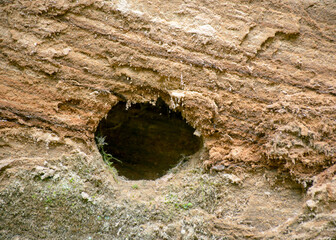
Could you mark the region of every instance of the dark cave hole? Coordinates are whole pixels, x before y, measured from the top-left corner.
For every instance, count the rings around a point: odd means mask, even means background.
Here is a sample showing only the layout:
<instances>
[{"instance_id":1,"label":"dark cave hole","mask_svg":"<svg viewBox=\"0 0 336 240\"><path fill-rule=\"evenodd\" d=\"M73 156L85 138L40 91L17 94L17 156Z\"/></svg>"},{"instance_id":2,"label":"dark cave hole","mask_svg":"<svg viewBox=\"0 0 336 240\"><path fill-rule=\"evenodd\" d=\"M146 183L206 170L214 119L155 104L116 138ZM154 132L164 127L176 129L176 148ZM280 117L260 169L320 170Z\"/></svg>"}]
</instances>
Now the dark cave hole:
<instances>
[{"instance_id":1,"label":"dark cave hole","mask_svg":"<svg viewBox=\"0 0 336 240\"><path fill-rule=\"evenodd\" d=\"M194 135L195 129L185 122L180 112L173 111L165 104L163 100L159 99L154 106L148 103L135 104L126 109L126 102L120 102L110 110L106 118L102 119L98 126L95 136L96 142L104 160L104 155L110 154L114 157L107 163L115 167L120 175L132 180L138 180L143 179L154 180L166 174L168 170L174 167L185 157L195 153L202 147L202 139ZM106 145L99 147L98 139L105 138Z\"/></svg>"}]
</instances>

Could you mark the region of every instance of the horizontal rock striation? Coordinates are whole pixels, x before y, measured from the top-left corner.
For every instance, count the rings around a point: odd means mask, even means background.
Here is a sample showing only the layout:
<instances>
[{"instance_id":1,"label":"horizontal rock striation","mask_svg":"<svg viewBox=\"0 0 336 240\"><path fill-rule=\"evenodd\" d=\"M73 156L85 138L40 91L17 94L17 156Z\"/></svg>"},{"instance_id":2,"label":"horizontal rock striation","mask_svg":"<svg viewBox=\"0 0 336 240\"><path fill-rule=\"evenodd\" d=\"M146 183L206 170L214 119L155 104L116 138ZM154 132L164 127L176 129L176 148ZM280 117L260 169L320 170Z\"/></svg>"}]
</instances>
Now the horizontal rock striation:
<instances>
[{"instance_id":1,"label":"horizontal rock striation","mask_svg":"<svg viewBox=\"0 0 336 240\"><path fill-rule=\"evenodd\" d=\"M24 132L29 135L29 130L49 132L55 141L61 143L67 139L81 139L89 143L93 142L94 134L99 122L115 104L122 100L131 103L156 101L159 97L173 108L182 112L183 117L202 134L209 153L209 164L247 163L251 166L258 165L274 166L288 171L300 180L308 181L336 162L336 5L333 1L224 1L93 1L89 0L77 1L49 1L8 0L0 2L0 129L2 150L0 157L30 154L22 150L17 152L18 144L10 144L11 139L23 139Z\"/></svg>"}]
</instances>

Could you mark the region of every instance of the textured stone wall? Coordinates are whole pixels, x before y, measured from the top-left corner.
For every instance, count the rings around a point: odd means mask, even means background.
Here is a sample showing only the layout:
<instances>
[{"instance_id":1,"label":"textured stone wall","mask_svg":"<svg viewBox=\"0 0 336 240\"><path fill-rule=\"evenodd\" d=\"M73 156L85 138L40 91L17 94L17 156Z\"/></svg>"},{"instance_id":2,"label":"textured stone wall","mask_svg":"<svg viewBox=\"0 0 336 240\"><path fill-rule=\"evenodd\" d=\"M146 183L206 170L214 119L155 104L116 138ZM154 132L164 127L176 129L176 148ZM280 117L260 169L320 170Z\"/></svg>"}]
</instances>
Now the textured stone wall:
<instances>
[{"instance_id":1,"label":"textured stone wall","mask_svg":"<svg viewBox=\"0 0 336 240\"><path fill-rule=\"evenodd\" d=\"M54 0L0 0L0 239L250 239L335 239L336 233L336 163L336 2L331 0L273 0L263 1L245 0L235 1L213 0L109 0ZM94 140L94 134L99 123L118 102L126 102L128 107L136 103L156 103L160 97L170 108L180 112L187 122L194 127L204 140L204 149L171 173L155 181L128 181L120 177L103 163Z\"/></svg>"},{"instance_id":2,"label":"textured stone wall","mask_svg":"<svg viewBox=\"0 0 336 240\"><path fill-rule=\"evenodd\" d=\"M160 96L171 108L181 111L186 120L203 135L209 154L206 165L222 164L229 165L235 162L274 166L287 170L299 179L307 181L335 163L336 145L336 23L335 2L331 1L153 1L24 1L0 1L0 130L2 147L0 157L5 159L11 156L31 156L32 152L20 143L38 132L36 139L59 146L71 139L92 144L95 130L101 118L120 100L130 103L154 101Z\"/></svg>"}]
</instances>

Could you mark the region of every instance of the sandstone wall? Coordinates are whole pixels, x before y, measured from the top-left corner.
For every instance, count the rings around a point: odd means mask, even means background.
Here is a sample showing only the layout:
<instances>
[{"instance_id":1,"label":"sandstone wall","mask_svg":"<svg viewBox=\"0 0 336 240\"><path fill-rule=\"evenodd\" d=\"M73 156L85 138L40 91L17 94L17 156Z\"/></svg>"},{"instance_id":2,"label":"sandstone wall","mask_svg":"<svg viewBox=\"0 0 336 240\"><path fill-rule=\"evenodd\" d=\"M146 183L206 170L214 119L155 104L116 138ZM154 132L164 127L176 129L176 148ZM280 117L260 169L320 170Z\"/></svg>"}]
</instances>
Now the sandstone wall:
<instances>
[{"instance_id":1,"label":"sandstone wall","mask_svg":"<svg viewBox=\"0 0 336 240\"><path fill-rule=\"evenodd\" d=\"M7 158L16 154L20 156L32 154L20 145L20 140L15 144L9 143L25 135L32 136L32 129L50 134L44 138L61 144L68 138L92 142L94 132L101 118L105 116L111 107L119 101L138 102L155 101L159 97L181 112L188 122L201 132L210 155L208 164L248 162L254 165L265 164L286 169L297 177L307 180L335 163L336 144L336 44L336 4L332 1L189 1L8 1L0 1L0 96L0 106L2 146L1 158Z\"/></svg>"},{"instance_id":2,"label":"sandstone wall","mask_svg":"<svg viewBox=\"0 0 336 240\"><path fill-rule=\"evenodd\" d=\"M271 0L267 1L161 0L97 0L35 0L0 0L0 239L93 239L168 239L333 239L336 234L335 221L336 181L336 2L325 0ZM119 179L102 161L94 141L94 134L100 120L120 101L130 104L148 102L155 103L159 97L173 109L180 111L184 118L203 136L204 148L185 168L156 181L131 182Z\"/></svg>"}]
</instances>

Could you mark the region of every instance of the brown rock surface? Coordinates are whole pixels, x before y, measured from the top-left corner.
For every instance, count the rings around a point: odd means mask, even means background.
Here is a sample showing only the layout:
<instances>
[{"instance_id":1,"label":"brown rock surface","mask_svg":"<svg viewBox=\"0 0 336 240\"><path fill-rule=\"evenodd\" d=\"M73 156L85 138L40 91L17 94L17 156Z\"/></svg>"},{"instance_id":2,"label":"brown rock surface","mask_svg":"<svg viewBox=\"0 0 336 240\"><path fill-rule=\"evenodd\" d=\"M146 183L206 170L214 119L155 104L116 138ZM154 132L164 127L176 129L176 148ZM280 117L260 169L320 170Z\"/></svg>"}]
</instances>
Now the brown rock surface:
<instances>
[{"instance_id":1,"label":"brown rock surface","mask_svg":"<svg viewBox=\"0 0 336 240\"><path fill-rule=\"evenodd\" d=\"M54 238L77 232L75 227L45 235L27 229L21 233L8 223L24 224L25 216L20 220L17 215L6 216L7 210L15 212L7 203L7 199L20 199L19 195L9 195L8 185L20 194L31 187L17 183L18 179L29 179L33 173L43 179L70 177L80 172L79 163L93 168L89 189L108 202L108 197L92 187L102 185L119 197L110 201L122 202L128 198L122 187L129 189L133 183L124 182L116 188L110 174L99 161L94 140L94 133L101 119L121 100L129 103L154 102L160 97L173 109L180 111L189 124L202 134L204 141L202 161L207 169L222 170L215 175L225 179L245 179L225 175L221 165L235 174L264 179L250 169L267 172L276 167L280 175L290 174L290 178L303 186L304 193L296 194L297 184L291 181L281 196L269 190L252 190L259 180L252 180L230 193L242 202L226 206L223 198L206 200L215 206L213 210L195 208L190 217L180 213L167 220L156 218L155 223L162 222L164 227L157 225L158 230L142 224L147 237L137 232L123 232L122 228L114 227L107 231L95 228L101 239L112 237L123 239L198 239L244 239L248 238L291 239L333 239L336 235L335 225L336 97L336 1L276 1L220 1L204 0L148 1L136 0L102 1L83 0L79 1L61 0L52 1L2 0L0 5L0 189L4 195L0 195L0 220L6 218L7 228L0 226L0 234L18 239ZM286 210L274 217L270 212L259 219L253 207L267 200ZM248 217L243 219L232 213L232 218L222 216L226 210L242 205L245 191L253 195L250 207L240 210ZM205 232L196 229L198 212L206 211L203 221L210 223ZM44 204L37 221L28 211L27 219L35 219L37 230L48 214ZM114 209L132 209L128 205L109 208L107 203L93 209L94 214ZM175 179L177 196L188 184ZM77 238L88 239L90 230L88 225ZM271 199L257 197L259 191L265 191ZM73 223L86 217L84 213L73 217ZM18 203L15 208L30 207L25 201ZM187 207L173 197L173 202L182 208ZM50 204L48 196L42 194L41 199ZM281 186L277 181L266 179L272 182L271 186ZM179 226L166 224L173 220L179 222ZM166 232L171 238L154 234ZM168 192L162 183L162 196ZM79 179L77 184L88 184ZM35 167L43 165L50 170ZM174 235L176 228L182 234ZM294 211L302 212L297 215L291 215ZM155 201L138 197L142 201ZM89 225L95 220L87 218ZM286 209L287 200L292 205ZM104 179L95 180L98 175ZM272 219L265 224L265 218ZM237 182L229 182L236 187ZM78 196L86 195L78 191ZM85 204L91 203L85 198ZM48 161L54 164L51 168Z\"/></svg>"}]
</instances>

